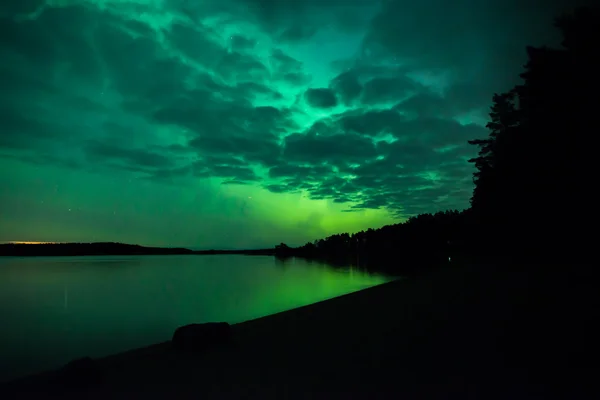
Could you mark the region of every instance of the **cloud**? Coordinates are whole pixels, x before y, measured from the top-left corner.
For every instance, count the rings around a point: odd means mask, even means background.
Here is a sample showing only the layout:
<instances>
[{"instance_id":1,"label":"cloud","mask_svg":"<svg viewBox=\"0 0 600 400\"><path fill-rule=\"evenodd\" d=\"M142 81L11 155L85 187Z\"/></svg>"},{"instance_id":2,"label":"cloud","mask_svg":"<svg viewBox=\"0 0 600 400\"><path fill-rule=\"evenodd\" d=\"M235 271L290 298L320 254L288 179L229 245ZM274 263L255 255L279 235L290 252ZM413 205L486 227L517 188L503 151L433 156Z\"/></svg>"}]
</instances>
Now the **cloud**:
<instances>
[{"instance_id":1,"label":"cloud","mask_svg":"<svg viewBox=\"0 0 600 400\"><path fill-rule=\"evenodd\" d=\"M321 165L314 166L296 165L288 163L274 166L269 169L269 174L271 178L291 177L303 179L309 177L313 179L317 179L321 176L325 176L330 174L334 171L331 166Z\"/></svg>"},{"instance_id":2,"label":"cloud","mask_svg":"<svg viewBox=\"0 0 600 400\"><path fill-rule=\"evenodd\" d=\"M312 26L305 26L298 24L284 30L277 38L287 41L298 41L305 40L309 39L315 35L319 28Z\"/></svg>"},{"instance_id":3,"label":"cloud","mask_svg":"<svg viewBox=\"0 0 600 400\"><path fill-rule=\"evenodd\" d=\"M376 150L372 141L364 136L353 134L340 134L328 136L307 135L299 134L293 134L285 138L285 142L283 155L285 159L298 162L321 163L330 163L334 164L360 162L366 159L376 156Z\"/></svg>"},{"instance_id":4,"label":"cloud","mask_svg":"<svg viewBox=\"0 0 600 400\"><path fill-rule=\"evenodd\" d=\"M296 1L278 0L235 0L234 4L243 5L244 18L252 18L260 25L263 30L279 40L294 42L310 40L316 32L326 25L343 32L357 32L367 26L370 17L375 11L377 4L371 0L354 0L350 1L338 0L321 1L317 0Z\"/></svg>"},{"instance_id":5,"label":"cloud","mask_svg":"<svg viewBox=\"0 0 600 400\"><path fill-rule=\"evenodd\" d=\"M466 208L472 189L472 166L465 161L477 152L465 141L486 136L485 124L492 95L515 84L525 58L524 45L556 41L550 23L562 3L536 1L455 2L451 6L439 0L408 1L334 0L323 1L231 0L204 3L192 0L73 2L11 0L0 5L0 119L0 157L39 165L127 174L159 182L194 186L196 181L209 178L230 184L255 185L278 195L301 193L314 200L326 199L349 210L382 209L400 217L447 208Z\"/></svg>"},{"instance_id":6,"label":"cloud","mask_svg":"<svg viewBox=\"0 0 600 400\"><path fill-rule=\"evenodd\" d=\"M331 89L321 88L314 89L310 88L305 93L305 98L309 105L316 108L331 108L337 106L337 99L334 92Z\"/></svg>"},{"instance_id":7,"label":"cloud","mask_svg":"<svg viewBox=\"0 0 600 400\"><path fill-rule=\"evenodd\" d=\"M571 2L563 1L501 1L477 2L461 0L448 5L438 0L427 0L418 2L393 1L385 2L379 13L372 19L362 50L374 54L376 59L401 63L406 68L416 72L426 71L430 74L445 74L451 87L447 94L449 101L459 101L469 108L481 107L483 102L490 102L490 94L508 89L518 82L518 76L526 60L525 45L558 45L559 34L552 26L553 19L561 12L591 2L584 0ZM470 102L464 97L471 97Z\"/></svg>"},{"instance_id":8,"label":"cloud","mask_svg":"<svg viewBox=\"0 0 600 400\"><path fill-rule=\"evenodd\" d=\"M356 76L353 71L347 71L342 73L333 79L330 84L331 88L335 90L339 95L345 104L348 105L352 104L353 101L359 97L363 90L363 87Z\"/></svg>"},{"instance_id":9,"label":"cloud","mask_svg":"<svg viewBox=\"0 0 600 400\"><path fill-rule=\"evenodd\" d=\"M2 127L0 130L0 147L7 149L12 149L29 148L33 142L38 145L45 140L46 135L44 134L45 128L44 123L28 117L18 110L5 106L0 111L0 121L2 121Z\"/></svg>"},{"instance_id":10,"label":"cloud","mask_svg":"<svg viewBox=\"0 0 600 400\"><path fill-rule=\"evenodd\" d=\"M237 34L230 37L230 42L232 50L237 51L249 51L253 49L256 45L256 41Z\"/></svg>"},{"instance_id":11,"label":"cloud","mask_svg":"<svg viewBox=\"0 0 600 400\"><path fill-rule=\"evenodd\" d=\"M112 145L107 143L95 142L91 142L85 147L85 152L92 162L97 161L104 162L108 160L135 166L161 169L173 167L173 160L166 156L153 151L142 149L123 148L116 145Z\"/></svg>"},{"instance_id":12,"label":"cloud","mask_svg":"<svg viewBox=\"0 0 600 400\"><path fill-rule=\"evenodd\" d=\"M343 113L335 116L334 118L341 130L348 132L354 132L363 135L374 137L383 134L397 132L405 122L405 118L399 113L392 109L373 109L369 110L362 110Z\"/></svg>"},{"instance_id":13,"label":"cloud","mask_svg":"<svg viewBox=\"0 0 600 400\"><path fill-rule=\"evenodd\" d=\"M233 182L241 184L247 183L249 181L256 181L258 179L253 170L245 166L222 164L215 165L213 164L207 164L203 162L199 162L193 166L193 172L194 176L208 178L216 176L228 178L224 183L231 183Z\"/></svg>"},{"instance_id":14,"label":"cloud","mask_svg":"<svg viewBox=\"0 0 600 400\"><path fill-rule=\"evenodd\" d=\"M367 104L380 103L387 103L397 101L405 97L412 92L417 90L418 86L415 82L409 79L400 77L395 77L393 78L375 78L368 81L364 84L362 94L362 102Z\"/></svg>"}]
</instances>

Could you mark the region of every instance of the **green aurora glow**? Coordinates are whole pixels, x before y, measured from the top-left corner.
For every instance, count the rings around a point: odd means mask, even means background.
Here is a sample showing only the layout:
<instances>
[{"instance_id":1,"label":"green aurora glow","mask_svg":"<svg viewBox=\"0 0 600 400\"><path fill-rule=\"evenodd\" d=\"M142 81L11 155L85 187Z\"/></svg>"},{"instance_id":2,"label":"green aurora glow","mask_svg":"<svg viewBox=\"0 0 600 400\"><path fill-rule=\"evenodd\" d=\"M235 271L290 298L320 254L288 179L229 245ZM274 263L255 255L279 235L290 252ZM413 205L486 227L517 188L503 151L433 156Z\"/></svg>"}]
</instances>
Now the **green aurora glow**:
<instances>
[{"instance_id":1,"label":"green aurora glow","mask_svg":"<svg viewBox=\"0 0 600 400\"><path fill-rule=\"evenodd\" d=\"M488 134L483 129L492 93L512 86L525 58L524 45L553 42L552 29L542 30L561 6L508 1L472 2L459 0L449 12L433 12L446 4L440 0L379 2L372 0L310 0L302 1L244 0L195 1L189 0L6 0L0 6L0 169L0 241L117 241L149 245L206 248L266 248L283 241L293 246L341 231L353 232L396 222L417 213L467 207L472 188L472 166L465 161L475 154L465 141Z\"/></svg>"}]
</instances>

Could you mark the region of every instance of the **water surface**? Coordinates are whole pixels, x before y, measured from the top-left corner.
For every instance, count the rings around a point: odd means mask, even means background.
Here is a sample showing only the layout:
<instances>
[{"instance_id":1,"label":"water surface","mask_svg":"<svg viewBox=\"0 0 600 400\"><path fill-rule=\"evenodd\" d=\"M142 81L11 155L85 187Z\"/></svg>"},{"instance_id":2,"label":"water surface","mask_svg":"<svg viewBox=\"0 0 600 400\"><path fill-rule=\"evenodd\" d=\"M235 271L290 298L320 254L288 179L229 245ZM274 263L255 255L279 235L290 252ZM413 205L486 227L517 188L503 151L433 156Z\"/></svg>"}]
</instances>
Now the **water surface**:
<instances>
[{"instance_id":1,"label":"water surface","mask_svg":"<svg viewBox=\"0 0 600 400\"><path fill-rule=\"evenodd\" d=\"M371 275L352 267L344 269L333 268L321 263L292 259L284 263L272 257L227 255L203 256L186 255L182 256L127 256L32 258L0 258L0 381L58 366L72 359L83 356L99 357L170 339L174 328L187 323L214 321L240 322L305 305L386 282L389 278L379 275Z\"/></svg>"}]
</instances>

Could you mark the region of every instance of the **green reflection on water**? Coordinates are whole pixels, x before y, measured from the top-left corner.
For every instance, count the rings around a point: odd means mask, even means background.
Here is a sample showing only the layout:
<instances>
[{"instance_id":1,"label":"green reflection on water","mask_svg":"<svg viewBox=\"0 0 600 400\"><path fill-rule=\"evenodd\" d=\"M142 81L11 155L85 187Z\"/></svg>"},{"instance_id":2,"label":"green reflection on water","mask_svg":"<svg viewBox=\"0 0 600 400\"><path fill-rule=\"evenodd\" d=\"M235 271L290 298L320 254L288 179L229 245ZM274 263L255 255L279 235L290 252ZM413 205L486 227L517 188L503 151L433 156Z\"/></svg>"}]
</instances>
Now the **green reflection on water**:
<instances>
[{"instance_id":1,"label":"green reflection on water","mask_svg":"<svg viewBox=\"0 0 600 400\"><path fill-rule=\"evenodd\" d=\"M389 281L388 277L368 274L355 268L334 269L320 263L296 259L283 263L271 257L219 256L131 256L125 257L29 258L0 258L0 320L4 323L0 335L0 380L57 366L71 359L87 355L98 357L170 339L173 330L180 325L196 322L216 321L239 322L271 314L355 291Z\"/></svg>"}]
</instances>

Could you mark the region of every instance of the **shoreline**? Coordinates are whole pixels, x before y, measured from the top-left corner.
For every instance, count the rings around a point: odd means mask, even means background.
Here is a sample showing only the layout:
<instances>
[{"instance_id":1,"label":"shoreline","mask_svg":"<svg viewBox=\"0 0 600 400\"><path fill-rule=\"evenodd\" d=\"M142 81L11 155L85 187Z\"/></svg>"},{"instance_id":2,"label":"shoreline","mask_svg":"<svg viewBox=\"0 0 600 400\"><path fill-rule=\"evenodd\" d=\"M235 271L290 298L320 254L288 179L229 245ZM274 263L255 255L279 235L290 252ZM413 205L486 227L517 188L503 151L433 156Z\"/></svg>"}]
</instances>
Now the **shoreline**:
<instances>
[{"instance_id":1,"label":"shoreline","mask_svg":"<svg viewBox=\"0 0 600 400\"><path fill-rule=\"evenodd\" d=\"M373 286L319 301L313 303L252 319L231 324L230 325L234 331L244 330L257 324L262 324L265 319L267 324L273 323L272 318L279 318L285 314L292 314L309 312L313 309L318 309L325 303L343 301L347 296L351 296L389 284L398 282L406 278L396 278L396 279ZM149 354L154 354L169 351L171 342L169 337L166 340L145 346L134 348L113 354L92 358L97 362L104 364L120 363L125 362L130 359ZM0 387L5 384L10 386L18 384L43 380L54 375L63 366L58 366L57 368L36 372L5 381L0 382ZM195 323L191 320L190 323Z\"/></svg>"},{"instance_id":2,"label":"shoreline","mask_svg":"<svg viewBox=\"0 0 600 400\"><path fill-rule=\"evenodd\" d=\"M232 325L235 348L214 350L202 356L180 356L171 351L169 341L98 359L97 363L105 373L105 381L85 394L89 398L127 398L141 394L162 397L244 397L259 398L304 397L311 394L320 398L389 395L469 395L505 398L513 393L550 395L559 383L563 385L570 371L583 377L589 371L585 364L571 365L567 360L583 351L592 358L591 343L582 339L580 332L598 316L590 280L581 278L570 281L563 275L540 279L520 270L470 266L440 269L419 277L394 281L309 305ZM18 396L26 394L49 398L48 387L56 373L48 371L37 375L20 378L5 384L11 395ZM554 285L559 285L563 293L559 296ZM568 287L569 298L560 298Z\"/></svg>"}]
</instances>

